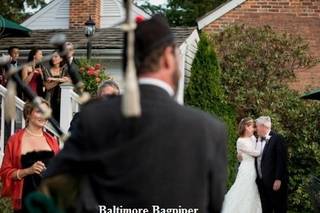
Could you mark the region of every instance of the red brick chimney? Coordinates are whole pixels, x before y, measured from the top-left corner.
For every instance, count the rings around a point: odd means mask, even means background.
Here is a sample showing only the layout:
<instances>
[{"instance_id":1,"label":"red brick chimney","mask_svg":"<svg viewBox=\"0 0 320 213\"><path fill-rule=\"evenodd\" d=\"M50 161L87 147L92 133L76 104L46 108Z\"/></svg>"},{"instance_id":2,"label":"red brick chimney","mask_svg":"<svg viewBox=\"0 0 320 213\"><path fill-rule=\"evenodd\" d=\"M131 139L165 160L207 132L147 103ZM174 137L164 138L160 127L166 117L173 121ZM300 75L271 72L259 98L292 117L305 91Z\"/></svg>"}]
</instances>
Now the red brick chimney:
<instances>
[{"instance_id":1,"label":"red brick chimney","mask_svg":"<svg viewBox=\"0 0 320 213\"><path fill-rule=\"evenodd\" d=\"M85 21L86 22L89 18L89 16L91 16L93 21L96 23L96 28L100 28L100 21L101 5L101 1L103 0L70 0L70 9L69 13L70 17L69 18L69 27L70 29L79 28L84 28Z\"/></svg>"}]
</instances>

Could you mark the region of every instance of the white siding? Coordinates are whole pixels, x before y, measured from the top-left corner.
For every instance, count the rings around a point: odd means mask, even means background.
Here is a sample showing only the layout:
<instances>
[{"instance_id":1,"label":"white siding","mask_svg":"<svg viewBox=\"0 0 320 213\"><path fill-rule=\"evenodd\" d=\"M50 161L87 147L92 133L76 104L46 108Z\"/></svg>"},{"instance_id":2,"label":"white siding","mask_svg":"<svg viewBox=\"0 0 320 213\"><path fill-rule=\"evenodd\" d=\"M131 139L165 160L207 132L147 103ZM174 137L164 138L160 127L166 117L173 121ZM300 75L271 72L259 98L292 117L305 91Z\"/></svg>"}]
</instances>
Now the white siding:
<instances>
[{"instance_id":1,"label":"white siding","mask_svg":"<svg viewBox=\"0 0 320 213\"><path fill-rule=\"evenodd\" d=\"M33 30L38 29L69 29L69 0L54 0L45 7L21 24L28 28ZM122 5L122 1L118 0L101 0L101 28L107 28L119 23L124 20L125 14L124 9ZM143 16L147 18L150 17L149 15L139 8L135 6L132 7L133 16Z\"/></svg>"},{"instance_id":2,"label":"white siding","mask_svg":"<svg viewBox=\"0 0 320 213\"><path fill-rule=\"evenodd\" d=\"M101 23L101 28L107 28L112 26L118 23L124 19L124 12L121 4L116 0L105 0L100 3L102 3L101 8L101 20L100 25Z\"/></svg>"},{"instance_id":3,"label":"white siding","mask_svg":"<svg viewBox=\"0 0 320 213\"><path fill-rule=\"evenodd\" d=\"M33 30L36 29L68 29L69 25L69 0L54 0L45 7L39 11L34 15L21 24L28 28Z\"/></svg>"},{"instance_id":4,"label":"white siding","mask_svg":"<svg viewBox=\"0 0 320 213\"><path fill-rule=\"evenodd\" d=\"M122 64L122 60L106 60L105 63L107 74L111 76L119 85L121 92L123 89L123 79Z\"/></svg>"}]
</instances>

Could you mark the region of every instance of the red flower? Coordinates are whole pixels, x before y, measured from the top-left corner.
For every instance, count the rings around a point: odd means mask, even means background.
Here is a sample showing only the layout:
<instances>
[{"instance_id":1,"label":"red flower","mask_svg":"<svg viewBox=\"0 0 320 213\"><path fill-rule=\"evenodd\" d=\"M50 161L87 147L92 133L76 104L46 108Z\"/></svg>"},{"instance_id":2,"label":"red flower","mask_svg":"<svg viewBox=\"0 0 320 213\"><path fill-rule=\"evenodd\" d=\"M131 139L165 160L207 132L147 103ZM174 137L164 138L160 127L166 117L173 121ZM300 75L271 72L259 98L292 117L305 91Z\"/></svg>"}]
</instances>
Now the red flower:
<instances>
[{"instance_id":1,"label":"red flower","mask_svg":"<svg viewBox=\"0 0 320 213\"><path fill-rule=\"evenodd\" d=\"M94 67L89 67L87 71L88 75L91 76L95 75L96 72Z\"/></svg>"},{"instance_id":2,"label":"red flower","mask_svg":"<svg viewBox=\"0 0 320 213\"><path fill-rule=\"evenodd\" d=\"M101 64L96 64L95 66L95 70L99 70L101 68Z\"/></svg>"},{"instance_id":3,"label":"red flower","mask_svg":"<svg viewBox=\"0 0 320 213\"><path fill-rule=\"evenodd\" d=\"M91 66L86 69L89 71L93 70L94 72L95 68L92 66Z\"/></svg>"}]
</instances>

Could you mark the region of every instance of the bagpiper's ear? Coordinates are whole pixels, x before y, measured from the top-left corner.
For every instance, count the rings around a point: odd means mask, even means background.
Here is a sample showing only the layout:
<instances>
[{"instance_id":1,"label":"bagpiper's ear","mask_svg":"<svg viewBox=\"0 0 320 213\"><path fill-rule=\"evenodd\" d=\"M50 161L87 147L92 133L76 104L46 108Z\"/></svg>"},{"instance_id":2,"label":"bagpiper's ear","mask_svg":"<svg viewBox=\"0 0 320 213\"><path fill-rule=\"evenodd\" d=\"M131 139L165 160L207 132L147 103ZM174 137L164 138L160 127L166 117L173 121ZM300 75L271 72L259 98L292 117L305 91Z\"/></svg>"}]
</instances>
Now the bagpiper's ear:
<instances>
[{"instance_id":1,"label":"bagpiper's ear","mask_svg":"<svg viewBox=\"0 0 320 213\"><path fill-rule=\"evenodd\" d=\"M8 83L7 88L7 90L4 103L5 105L5 118L7 122L8 122L16 118L16 99L15 101L16 93L16 84L11 79Z\"/></svg>"}]
</instances>

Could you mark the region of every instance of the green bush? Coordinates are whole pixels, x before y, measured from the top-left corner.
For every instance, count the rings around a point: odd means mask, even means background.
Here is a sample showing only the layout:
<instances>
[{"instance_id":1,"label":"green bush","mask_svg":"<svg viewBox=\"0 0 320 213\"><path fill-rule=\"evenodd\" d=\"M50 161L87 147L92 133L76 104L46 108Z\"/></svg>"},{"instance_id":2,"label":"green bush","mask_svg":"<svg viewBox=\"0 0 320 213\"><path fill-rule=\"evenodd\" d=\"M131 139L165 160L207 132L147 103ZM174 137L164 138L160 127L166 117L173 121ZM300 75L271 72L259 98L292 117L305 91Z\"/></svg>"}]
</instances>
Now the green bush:
<instances>
[{"instance_id":1,"label":"green bush","mask_svg":"<svg viewBox=\"0 0 320 213\"><path fill-rule=\"evenodd\" d=\"M205 111L217 116L227 124L229 134L228 149L229 176L228 185L233 183L236 172L237 162L235 152L236 151L235 146L236 137L235 128L235 116L233 108L227 104L224 89L221 84L220 77L220 69L215 52L211 45L206 35L202 35L198 45L198 49L192 67L190 80L185 92L185 103L188 105L199 108Z\"/></svg>"},{"instance_id":2,"label":"green bush","mask_svg":"<svg viewBox=\"0 0 320 213\"><path fill-rule=\"evenodd\" d=\"M1 210L0 212L3 213L12 213L13 211L10 199L8 198L6 198L0 197L0 210ZM2 186L2 185L1 181L0 184L0 190Z\"/></svg>"},{"instance_id":3,"label":"green bush","mask_svg":"<svg viewBox=\"0 0 320 213\"><path fill-rule=\"evenodd\" d=\"M320 103L301 100L298 93L293 91L288 88L287 84L290 80L295 78L295 73L302 68L306 68L315 64L316 60L309 55L309 50L308 45L302 38L291 35L275 33L270 27L253 28L244 26L233 26L221 33L212 35L212 44L216 49L222 71L221 79L222 85L225 88L228 101L235 109L238 120L243 117L250 115L254 117L262 115L270 115L273 121L273 128L284 136L288 144L289 160L289 212L313 212L309 188L310 175L320 176L320 149L319 145L320 137L319 127L320 123Z\"/></svg>"},{"instance_id":4,"label":"green bush","mask_svg":"<svg viewBox=\"0 0 320 213\"><path fill-rule=\"evenodd\" d=\"M300 37L287 34L280 34L275 32L268 26L257 28L243 26L234 26L226 29L222 32L211 36L212 41L217 53L222 71L221 80L222 84L226 91L228 102L235 107L238 119L246 116L249 114L257 115L265 108L271 109L274 102L279 101L278 92L282 87L287 87L287 82L291 79L295 79L295 73L303 68L309 67L315 64L316 60L309 55L308 43Z\"/></svg>"}]
</instances>

